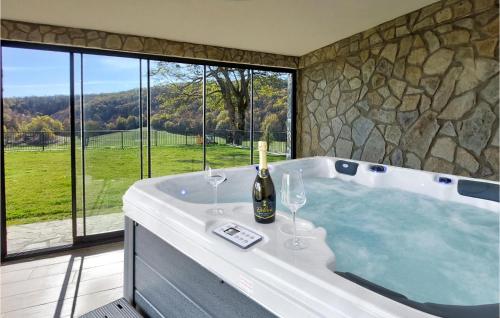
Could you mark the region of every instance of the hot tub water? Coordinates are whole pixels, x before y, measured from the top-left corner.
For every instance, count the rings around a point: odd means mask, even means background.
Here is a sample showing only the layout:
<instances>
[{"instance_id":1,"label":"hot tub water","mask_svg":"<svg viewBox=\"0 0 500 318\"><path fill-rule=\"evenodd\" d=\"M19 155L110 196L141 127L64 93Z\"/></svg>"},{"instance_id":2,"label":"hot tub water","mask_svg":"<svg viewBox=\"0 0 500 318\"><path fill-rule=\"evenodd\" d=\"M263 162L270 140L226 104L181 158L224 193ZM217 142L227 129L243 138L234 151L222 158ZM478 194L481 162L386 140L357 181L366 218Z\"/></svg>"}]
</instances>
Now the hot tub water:
<instances>
[{"instance_id":1,"label":"hot tub water","mask_svg":"<svg viewBox=\"0 0 500 318\"><path fill-rule=\"evenodd\" d=\"M312 221L315 225L324 227L327 231L327 242L336 255L336 270L350 272L384 287L402 294L415 301L462 305L471 305L497 303L499 299L499 214L467 205L442 201L425 196L394 189L370 188L351 182L325 178L305 178L308 202L299 212L299 217ZM279 205L280 210L287 210Z\"/></svg>"}]
</instances>

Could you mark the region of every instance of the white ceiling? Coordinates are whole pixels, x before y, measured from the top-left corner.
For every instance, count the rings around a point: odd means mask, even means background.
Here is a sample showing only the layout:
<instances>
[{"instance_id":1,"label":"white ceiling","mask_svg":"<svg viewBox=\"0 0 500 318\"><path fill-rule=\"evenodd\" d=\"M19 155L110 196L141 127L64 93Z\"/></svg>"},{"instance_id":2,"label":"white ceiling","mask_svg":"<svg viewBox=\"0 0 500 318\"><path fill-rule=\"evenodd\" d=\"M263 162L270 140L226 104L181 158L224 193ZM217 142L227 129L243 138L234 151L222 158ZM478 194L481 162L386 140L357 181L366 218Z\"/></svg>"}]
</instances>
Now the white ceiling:
<instances>
[{"instance_id":1,"label":"white ceiling","mask_svg":"<svg viewBox=\"0 0 500 318\"><path fill-rule=\"evenodd\" d=\"M57 25L101 30L113 32L155 37L166 39L281 54L300 56L319 48L434 2L436 0L1 0L1 18Z\"/></svg>"}]
</instances>

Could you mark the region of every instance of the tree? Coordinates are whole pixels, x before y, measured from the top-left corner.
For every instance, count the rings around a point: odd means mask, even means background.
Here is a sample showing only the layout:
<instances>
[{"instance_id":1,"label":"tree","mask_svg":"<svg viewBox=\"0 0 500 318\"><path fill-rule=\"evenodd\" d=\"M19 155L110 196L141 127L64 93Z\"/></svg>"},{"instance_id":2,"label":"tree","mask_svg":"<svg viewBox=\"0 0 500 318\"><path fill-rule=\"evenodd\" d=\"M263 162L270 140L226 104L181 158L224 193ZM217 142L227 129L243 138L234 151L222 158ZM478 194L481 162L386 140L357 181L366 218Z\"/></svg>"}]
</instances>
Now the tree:
<instances>
[{"instance_id":1,"label":"tree","mask_svg":"<svg viewBox=\"0 0 500 318\"><path fill-rule=\"evenodd\" d=\"M262 126L264 133L263 132L262 140L267 141L272 140L272 135L270 134L274 131L278 131L280 125L278 116L275 114L270 114L265 117L265 118L262 124Z\"/></svg>"},{"instance_id":2,"label":"tree","mask_svg":"<svg viewBox=\"0 0 500 318\"><path fill-rule=\"evenodd\" d=\"M56 134L62 132L64 127L62 123L58 120L54 119L47 115L33 117L29 123L23 126L22 131L26 133L25 136L25 142L29 144L42 145L46 145L52 142L56 139Z\"/></svg>"},{"instance_id":3,"label":"tree","mask_svg":"<svg viewBox=\"0 0 500 318\"><path fill-rule=\"evenodd\" d=\"M165 128L165 124L166 120L165 116L161 114L156 114L151 117L151 127L156 130L162 130Z\"/></svg>"},{"instance_id":4,"label":"tree","mask_svg":"<svg viewBox=\"0 0 500 318\"><path fill-rule=\"evenodd\" d=\"M246 69L239 69L224 67L207 67L207 108L220 111L222 110L226 111L229 119L229 126L230 132L227 138L227 142L238 145L242 145L245 128L245 118L250 102L250 70ZM199 89L192 89L200 86L200 84L203 80L203 69L196 65L182 65L165 62L158 62L152 71L152 75L158 78L162 78L170 82L170 85L177 88L177 92L172 99L172 96L168 96L168 103L173 103L176 98L181 98L186 102L200 97L202 93Z\"/></svg>"},{"instance_id":5,"label":"tree","mask_svg":"<svg viewBox=\"0 0 500 318\"><path fill-rule=\"evenodd\" d=\"M84 123L84 135L85 139L84 143L86 147L87 146L89 142L91 137L96 136L103 134L103 126L100 122L93 120L86 120Z\"/></svg>"},{"instance_id":6,"label":"tree","mask_svg":"<svg viewBox=\"0 0 500 318\"><path fill-rule=\"evenodd\" d=\"M152 64L151 77L153 83L151 97L151 126L156 129L168 131L174 133L196 133L201 134L203 125L202 81L203 77L203 67L198 65L181 64L161 62L156 62Z\"/></svg>"},{"instance_id":7,"label":"tree","mask_svg":"<svg viewBox=\"0 0 500 318\"><path fill-rule=\"evenodd\" d=\"M127 128L127 119L121 116L120 116L116 119L115 124L115 129L118 130L126 130Z\"/></svg>"},{"instance_id":8,"label":"tree","mask_svg":"<svg viewBox=\"0 0 500 318\"><path fill-rule=\"evenodd\" d=\"M226 130L230 128L230 119L228 115L228 112L224 110L225 111L221 111L216 118L216 129L219 130Z\"/></svg>"},{"instance_id":9,"label":"tree","mask_svg":"<svg viewBox=\"0 0 500 318\"><path fill-rule=\"evenodd\" d=\"M254 95L253 99L254 105L253 109L254 129L257 133L262 133L261 138L271 138L275 141L286 141L287 119L289 96L288 87L289 75L280 73L263 71L255 71L253 81Z\"/></svg>"},{"instance_id":10,"label":"tree","mask_svg":"<svg viewBox=\"0 0 500 318\"><path fill-rule=\"evenodd\" d=\"M129 115L127 118L126 123L127 129L130 130L135 129L139 127L139 118L136 116Z\"/></svg>"},{"instance_id":11,"label":"tree","mask_svg":"<svg viewBox=\"0 0 500 318\"><path fill-rule=\"evenodd\" d=\"M242 69L235 69L224 67L215 67L210 69L210 75L215 79L219 89L224 108L228 115L230 132L228 136L227 142L238 145L242 144L245 131L245 116L250 103L250 92L249 88L250 80L250 70Z\"/></svg>"}]
</instances>

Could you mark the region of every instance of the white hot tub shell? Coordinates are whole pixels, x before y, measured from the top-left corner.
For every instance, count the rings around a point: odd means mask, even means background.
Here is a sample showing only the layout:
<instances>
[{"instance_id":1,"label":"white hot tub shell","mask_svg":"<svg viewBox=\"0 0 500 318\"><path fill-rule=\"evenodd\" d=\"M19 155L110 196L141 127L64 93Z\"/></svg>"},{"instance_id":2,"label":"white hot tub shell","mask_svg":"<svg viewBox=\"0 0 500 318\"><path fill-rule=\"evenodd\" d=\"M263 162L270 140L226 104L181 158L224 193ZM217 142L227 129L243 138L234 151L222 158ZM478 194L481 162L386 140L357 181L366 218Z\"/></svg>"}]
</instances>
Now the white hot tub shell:
<instances>
[{"instance_id":1,"label":"white hot tub shell","mask_svg":"<svg viewBox=\"0 0 500 318\"><path fill-rule=\"evenodd\" d=\"M226 213L221 216L212 216L205 212L212 206L211 189L206 183L202 172L137 181L124 196L124 211L127 218L126 237L126 297L135 304L135 285L138 278L135 273L134 226L139 226L198 264L272 314L283 317L433 317L433 315L403 304L357 284L335 273L335 254L325 242L326 230L302 219L297 220L303 226L309 227L311 231L307 238L309 248L298 251L292 251L284 247L284 242L291 236L281 230L282 225L291 223L289 213L277 211L276 223L268 224L259 224L254 221L252 203L248 200L220 203ZM383 173L374 171L373 164L351 160L347 161L330 157L316 157L275 163L271 167L272 179L280 178L280 173L287 169L302 169L304 175L349 180L369 187L396 188L444 200L468 204L498 213L499 203L491 198L491 189L498 189L498 183L481 180L479 192L466 186L462 192L458 181L476 183L475 179L432 173L382 165L376 165ZM212 229L229 222L233 222L246 227L261 235L263 240L247 249L242 249L214 234ZM221 197L230 192L241 192L243 197L250 199L250 192L256 170L254 166L226 169L227 181L221 189ZM486 192L481 190L481 185L486 186ZM159 317L164 315L154 308ZM210 310L203 309L208 315ZM353 165L356 171L352 174ZM484 198L471 198L477 196Z\"/></svg>"}]
</instances>

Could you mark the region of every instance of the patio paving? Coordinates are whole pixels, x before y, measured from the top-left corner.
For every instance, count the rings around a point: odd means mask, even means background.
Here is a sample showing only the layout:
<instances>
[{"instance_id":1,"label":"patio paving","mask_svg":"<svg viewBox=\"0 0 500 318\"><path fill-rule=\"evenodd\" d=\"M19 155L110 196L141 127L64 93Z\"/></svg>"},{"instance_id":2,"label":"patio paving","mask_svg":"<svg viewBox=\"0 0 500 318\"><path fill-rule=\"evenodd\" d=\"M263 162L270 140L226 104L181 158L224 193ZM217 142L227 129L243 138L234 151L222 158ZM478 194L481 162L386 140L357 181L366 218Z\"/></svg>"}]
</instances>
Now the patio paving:
<instances>
[{"instance_id":1,"label":"patio paving","mask_svg":"<svg viewBox=\"0 0 500 318\"><path fill-rule=\"evenodd\" d=\"M9 226L7 228L8 254L44 248L55 247L72 243L72 219L65 219L54 221L40 222L28 224ZM87 234L92 234L103 233L123 229L124 219L123 213L113 213L101 215L89 216L86 221L86 228ZM77 233L83 233L83 223L81 218L77 218Z\"/></svg>"}]
</instances>

